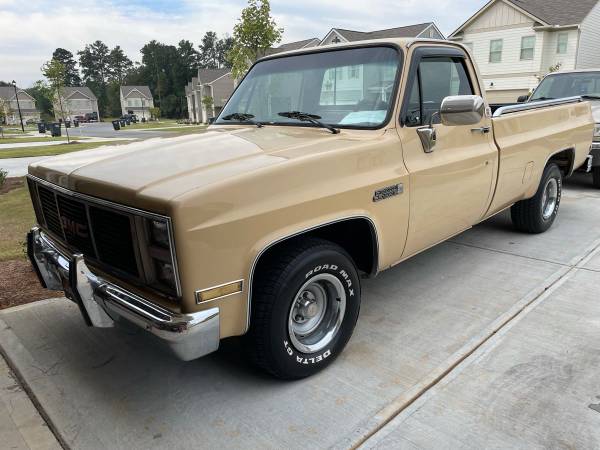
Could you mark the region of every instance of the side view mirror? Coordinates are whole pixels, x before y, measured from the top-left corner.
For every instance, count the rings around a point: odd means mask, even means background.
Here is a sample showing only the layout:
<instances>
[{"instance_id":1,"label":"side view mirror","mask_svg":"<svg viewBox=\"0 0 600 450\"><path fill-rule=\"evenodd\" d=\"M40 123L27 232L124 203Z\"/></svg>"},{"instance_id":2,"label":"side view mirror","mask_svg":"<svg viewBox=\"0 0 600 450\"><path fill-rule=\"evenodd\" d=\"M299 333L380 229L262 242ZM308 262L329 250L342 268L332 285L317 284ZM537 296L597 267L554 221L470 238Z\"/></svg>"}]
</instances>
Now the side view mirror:
<instances>
[{"instance_id":1,"label":"side view mirror","mask_svg":"<svg viewBox=\"0 0 600 450\"><path fill-rule=\"evenodd\" d=\"M485 115L485 103L482 97L474 95L461 95L459 96L451 96L447 97L443 100L441 105L440 116L442 124L448 126L462 126L479 124Z\"/></svg>"},{"instance_id":2,"label":"side view mirror","mask_svg":"<svg viewBox=\"0 0 600 450\"><path fill-rule=\"evenodd\" d=\"M523 103L527 102L527 101L529 97L528 95L522 95L518 97L517 102L519 103Z\"/></svg>"}]
</instances>

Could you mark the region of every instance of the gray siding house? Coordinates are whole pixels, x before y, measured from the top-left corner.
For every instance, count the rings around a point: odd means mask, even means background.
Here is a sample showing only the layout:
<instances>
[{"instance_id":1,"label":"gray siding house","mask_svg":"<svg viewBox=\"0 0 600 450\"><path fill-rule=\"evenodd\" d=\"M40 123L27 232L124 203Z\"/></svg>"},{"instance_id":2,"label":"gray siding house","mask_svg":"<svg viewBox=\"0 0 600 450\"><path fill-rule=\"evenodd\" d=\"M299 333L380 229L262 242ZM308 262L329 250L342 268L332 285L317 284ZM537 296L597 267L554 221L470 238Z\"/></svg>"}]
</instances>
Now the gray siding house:
<instances>
[{"instance_id":1,"label":"gray siding house","mask_svg":"<svg viewBox=\"0 0 600 450\"><path fill-rule=\"evenodd\" d=\"M140 119L144 118L149 119L151 115L149 109L154 107L153 97L148 86L120 86L120 100L122 112L123 115L128 114L135 114Z\"/></svg>"},{"instance_id":2,"label":"gray siding house","mask_svg":"<svg viewBox=\"0 0 600 450\"><path fill-rule=\"evenodd\" d=\"M539 79L549 72L550 68L559 66L561 70L600 68L600 2L596 0L491 0L450 35L449 39L462 43L469 48L481 72L489 100L496 103L515 102L518 96L526 94L539 83Z\"/></svg>"},{"instance_id":3,"label":"gray siding house","mask_svg":"<svg viewBox=\"0 0 600 450\"><path fill-rule=\"evenodd\" d=\"M209 119L218 115L234 90L234 81L231 75L230 69L224 68L220 69L198 69L198 76L192 79L185 88L188 108L188 114L189 120L195 123L207 123ZM212 101L212 106L202 101L211 97Z\"/></svg>"},{"instance_id":4,"label":"gray siding house","mask_svg":"<svg viewBox=\"0 0 600 450\"><path fill-rule=\"evenodd\" d=\"M58 98L54 99L53 104L56 120L61 119L61 111L60 107L62 102L62 108L66 120L72 120L77 116L84 116L89 113L96 113L100 121L100 116L98 106L98 102L96 97L91 90L91 89L85 86L78 86L76 87L65 87L61 89L60 103Z\"/></svg>"},{"instance_id":5,"label":"gray siding house","mask_svg":"<svg viewBox=\"0 0 600 450\"><path fill-rule=\"evenodd\" d=\"M15 90L13 86L2 86L0 89L0 105L4 110L4 114L7 124L13 125L16 124L20 124L19 111L19 105L20 107L23 123L30 121L40 121L40 113L36 108L36 103L34 98L25 91L17 87L17 95L15 95Z\"/></svg>"}]
</instances>

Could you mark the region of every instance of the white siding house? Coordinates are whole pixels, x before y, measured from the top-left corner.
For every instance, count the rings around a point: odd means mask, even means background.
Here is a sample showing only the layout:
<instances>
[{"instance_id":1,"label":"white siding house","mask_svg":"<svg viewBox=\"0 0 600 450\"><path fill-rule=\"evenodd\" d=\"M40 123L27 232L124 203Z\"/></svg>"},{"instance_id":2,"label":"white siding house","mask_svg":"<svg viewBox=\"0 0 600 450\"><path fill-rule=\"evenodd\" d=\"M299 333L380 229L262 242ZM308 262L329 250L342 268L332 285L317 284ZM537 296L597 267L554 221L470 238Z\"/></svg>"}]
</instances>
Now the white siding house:
<instances>
[{"instance_id":1,"label":"white siding house","mask_svg":"<svg viewBox=\"0 0 600 450\"><path fill-rule=\"evenodd\" d=\"M95 113L98 121L100 118L97 98L89 88L85 86L77 86L75 87L66 87L62 88L60 102L58 98L54 98L53 103L54 111L56 120L61 120L63 113L66 120L73 120L78 116L83 116Z\"/></svg>"},{"instance_id":2,"label":"white siding house","mask_svg":"<svg viewBox=\"0 0 600 450\"><path fill-rule=\"evenodd\" d=\"M325 45L373 39L388 38L422 38L445 39L445 37L433 22L424 23L380 30L366 32L339 28L332 28L322 40L319 45Z\"/></svg>"},{"instance_id":3,"label":"white siding house","mask_svg":"<svg viewBox=\"0 0 600 450\"><path fill-rule=\"evenodd\" d=\"M461 42L469 48L480 69L489 99L492 103L513 102L519 97L537 86L540 78L550 71L551 67L559 65L561 70L600 67L600 8L598 0L492 0L450 35L449 39Z\"/></svg>"}]
</instances>

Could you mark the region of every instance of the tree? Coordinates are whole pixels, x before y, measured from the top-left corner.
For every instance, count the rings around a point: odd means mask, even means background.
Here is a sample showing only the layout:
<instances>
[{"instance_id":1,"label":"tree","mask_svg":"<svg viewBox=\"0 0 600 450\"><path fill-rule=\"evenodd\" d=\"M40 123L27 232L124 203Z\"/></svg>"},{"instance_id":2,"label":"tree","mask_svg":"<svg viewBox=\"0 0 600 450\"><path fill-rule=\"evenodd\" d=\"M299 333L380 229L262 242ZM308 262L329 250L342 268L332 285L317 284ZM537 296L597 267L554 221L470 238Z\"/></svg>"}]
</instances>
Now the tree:
<instances>
[{"instance_id":1,"label":"tree","mask_svg":"<svg viewBox=\"0 0 600 450\"><path fill-rule=\"evenodd\" d=\"M242 10L241 16L234 28L233 38L234 42L232 47L227 55L227 59L231 64L233 78L241 78L249 68L249 65L259 57L265 54L267 49L280 42L284 28L278 28L270 13L270 5L268 0L248 0L248 6Z\"/></svg>"},{"instance_id":2,"label":"tree","mask_svg":"<svg viewBox=\"0 0 600 450\"><path fill-rule=\"evenodd\" d=\"M106 114L108 101L106 85L109 75L110 77L109 48L102 42L98 40L93 43L85 46L84 50L78 52L80 65L85 83L94 93L98 99L98 103L102 115Z\"/></svg>"},{"instance_id":3,"label":"tree","mask_svg":"<svg viewBox=\"0 0 600 450\"><path fill-rule=\"evenodd\" d=\"M178 45L177 50L181 66L186 72L186 79L190 79L194 75L199 63L200 55L198 51L194 47L193 43L187 40L181 40Z\"/></svg>"},{"instance_id":4,"label":"tree","mask_svg":"<svg viewBox=\"0 0 600 450\"><path fill-rule=\"evenodd\" d=\"M2 98L0 98L0 125L5 124L8 122L8 118L12 115L12 110L10 102Z\"/></svg>"},{"instance_id":5,"label":"tree","mask_svg":"<svg viewBox=\"0 0 600 450\"><path fill-rule=\"evenodd\" d=\"M62 100L62 91L65 85L65 77L66 77L64 65L59 61L55 59L51 59L42 66L42 72L49 82L51 89L57 100L62 121L65 122L65 111ZM68 132L68 128L65 127L67 138L67 142L70 143L70 140Z\"/></svg>"},{"instance_id":6,"label":"tree","mask_svg":"<svg viewBox=\"0 0 600 450\"><path fill-rule=\"evenodd\" d=\"M202 39L200 47L200 64L202 68L214 69L218 67L218 60L217 45L218 41L217 34L212 31L207 31Z\"/></svg>"},{"instance_id":7,"label":"tree","mask_svg":"<svg viewBox=\"0 0 600 450\"><path fill-rule=\"evenodd\" d=\"M41 113L41 118L44 120L52 120L53 112L53 95L51 86L42 80L37 80L31 88L25 90L35 99L37 108Z\"/></svg>"},{"instance_id":8,"label":"tree","mask_svg":"<svg viewBox=\"0 0 600 450\"><path fill-rule=\"evenodd\" d=\"M233 38L229 36L225 36L225 37L219 40L216 45L216 50L218 66L220 68L226 67L227 68L231 68L231 65L227 59L227 54L231 49L233 45Z\"/></svg>"},{"instance_id":9,"label":"tree","mask_svg":"<svg viewBox=\"0 0 600 450\"><path fill-rule=\"evenodd\" d=\"M52 55L52 59L59 61L63 65L65 69L65 86L77 86L81 85L81 79L77 68L77 64L73 57L73 54L69 51L65 49L61 48L57 48Z\"/></svg>"},{"instance_id":10,"label":"tree","mask_svg":"<svg viewBox=\"0 0 600 450\"><path fill-rule=\"evenodd\" d=\"M118 82L121 85L126 76L133 68L133 62L126 56L121 47L117 45L116 47L111 50L107 58L108 74L108 78L112 81Z\"/></svg>"}]
</instances>

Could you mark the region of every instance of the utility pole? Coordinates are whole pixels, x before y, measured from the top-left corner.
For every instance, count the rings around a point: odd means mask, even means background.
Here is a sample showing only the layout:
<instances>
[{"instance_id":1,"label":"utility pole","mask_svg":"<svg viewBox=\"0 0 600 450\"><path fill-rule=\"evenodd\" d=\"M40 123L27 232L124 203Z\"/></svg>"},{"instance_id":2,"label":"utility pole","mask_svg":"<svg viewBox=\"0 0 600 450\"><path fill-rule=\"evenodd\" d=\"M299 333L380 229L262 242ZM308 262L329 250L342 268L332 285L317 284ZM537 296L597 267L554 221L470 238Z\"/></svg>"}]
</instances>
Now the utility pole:
<instances>
[{"instance_id":1,"label":"utility pole","mask_svg":"<svg viewBox=\"0 0 600 450\"><path fill-rule=\"evenodd\" d=\"M13 86L15 91L15 95L17 102L18 109L22 131L24 134L24 127L20 105L18 97L18 93L16 83L15 79L14 81L13 79L12 84Z\"/></svg>"}]
</instances>

